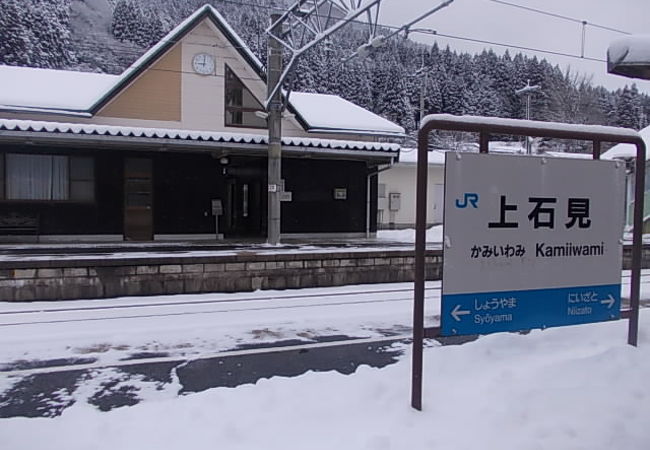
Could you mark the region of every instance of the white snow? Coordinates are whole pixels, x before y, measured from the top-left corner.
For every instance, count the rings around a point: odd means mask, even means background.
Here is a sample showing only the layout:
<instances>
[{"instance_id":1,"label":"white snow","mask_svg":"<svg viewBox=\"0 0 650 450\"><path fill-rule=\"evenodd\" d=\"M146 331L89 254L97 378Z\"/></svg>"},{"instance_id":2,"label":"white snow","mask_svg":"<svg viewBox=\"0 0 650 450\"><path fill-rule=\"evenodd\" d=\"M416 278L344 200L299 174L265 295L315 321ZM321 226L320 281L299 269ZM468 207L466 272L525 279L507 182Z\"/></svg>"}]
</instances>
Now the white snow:
<instances>
[{"instance_id":1,"label":"white snow","mask_svg":"<svg viewBox=\"0 0 650 450\"><path fill-rule=\"evenodd\" d=\"M626 143L619 143L608 150L601 155L601 159L628 159L636 157L637 149L635 145ZM650 151L648 150L650 147L650 126L638 131L646 145L646 160L650 159Z\"/></svg>"},{"instance_id":2,"label":"white snow","mask_svg":"<svg viewBox=\"0 0 650 450\"><path fill-rule=\"evenodd\" d=\"M489 146L489 152L495 154L525 154L526 150L520 143L516 142L490 141ZM592 158L592 154L578 153L571 153L556 151L546 151L542 154L537 154L532 156L541 157L567 158L588 159ZM417 164L417 148L402 148L400 151L399 164L410 165ZM428 152L428 165L435 165L444 166L445 162L445 153L453 150L433 150ZM465 145L462 151L473 152L475 153L479 151L478 144L469 143ZM618 144L622 146L630 146L636 153L636 147L630 144Z\"/></svg>"},{"instance_id":3,"label":"white snow","mask_svg":"<svg viewBox=\"0 0 650 450\"><path fill-rule=\"evenodd\" d=\"M628 35L618 38L610 43L607 52L609 66L622 63L631 65L638 64L648 64L650 61L650 35L646 34L637 34L635 35Z\"/></svg>"},{"instance_id":4,"label":"white snow","mask_svg":"<svg viewBox=\"0 0 650 450\"><path fill-rule=\"evenodd\" d=\"M180 129L106 125L28 120L0 119L0 130L16 131L83 134L110 136L139 137L180 140L190 140L255 144L268 144L268 135L259 134L220 132L201 130L186 130ZM400 149L398 144L334 139L324 139L286 136L282 138L283 145L294 147L304 147L314 151L321 149L329 149L394 152Z\"/></svg>"},{"instance_id":5,"label":"white snow","mask_svg":"<svg viewBox=\"0 0 650 450\"><path fill-rule=\"evenodd\" d=\"M0 65L0 86L4 87L0 91L0 108L9 108L13 107L43 109L55 109L79 111L85 111L111 86L116 82L118 76L95 73L8 66Z\"/></svg>"},{"instance_id":6,"label":"white snow","mask_svg":"<svg viewBox=\"0 0 650 450\"><path fill-rule=\"evenodd\" d=\"M596 125L588 125L570 124L554 122L547 122L528 120L493 117L473 116L456 116L448 114L433 114L425 116L420 126L421 130L429 122L434 120L451 121L462 124L469 125L479 125L517 127L536 127L542 131L547 130L560 130L565 132L580 133L586 133L608 134L623 139L634 139L639 137L638 133L634 130L626 128Z\"/></svg>"},{"instance_id":7,"label":"white snow","mask_svg":"<svg viewBox=\"0 0 650 450\"><path fill-rule=\"evenodd\" d=\"M418 148L402 148L400 151L399 164L412 165L417 164L418 154ZM445 152L438 150L433 150L428 152L427 160L429 165L444 165L445 161Z\"/></svg>"},{"instance_id":8,"label":"white snow","mask_svg":"<svg viewBox=\"0 0 650 450\"><path fill-rule=\"evenodd\" d=\"M0 302L0 364L18 360L42 360L93 356L102 365L115 363L133 353L148 352L165 352L171 357L192 357L231 350L239 345L275 340L293 339L311 343L310 336L343 335L367 338L384 337L382 330L409 330L411 319L413 283L389 283L378 285L365 285L280 291L260 291L244 293L218 293L194 295L131 297L109 299L22 303ZM427 326L437 325L439 310L439 282L427 282L427 298L431 299L427 306Z\"/></svg>"},{"instance_id":9,"label":"white snow","mask_svg":"<svg viewBox=\"0 0 650 450\"><path fill-rule=\"evenodd\" d=\"M406 132L402 127L336 95L319 94L296 92L290 94L290 103L309 125L311 132L336 132L338 131L367 133L365 132L383 133L391 135L402 135Z\"/></svg>"},{"instance_id":10,"label":"white snow","mask_svg":"<svg viewBox=\"0 0 650 450\"><path fill-rule=\"evenodd\" d=\"M101 373L72 396L78 401L56 418L13 418L0 420L3 448L14 450L42 448L72 450L159 449L222 449L311 450L491 449L508 450L535 449L644 450L650 446L650 382L650 313L643 309L640 318L641 330L638 348L626 345L627 321L620 321L534 331L527 335L503 333L482 337L477 341L458 346L429 345L424 354L423 412L410 409L410 349L399 363L378 370L362 366L352 375L310 372L294 379L277 377L234 388L217 388L199 393L177 396L180 386L177 379L159 391L143 380L137 384L144 402L102 413L84 401L90 392L111 374Z\"/></svg>"},{"instance_id":11,"label":"white snow","mask_svg":"<svg viewBox=\"0 0 650 450\"><path fill-rule=\"evenodd\" d=\"M181 32L200 15L206 12L221 24L235 44L247 57L255 70L261 74L264 70L262 63L214 7L206 4L184 20L119 75L114 75L22 67L0 66L0 86L11 86L11 89L0 90L0 108L12 109L20 111L53 112L74 112L88 114L93 106L109 95L137 71L145 65L170 42L176 42ZM400 137L404 136L405 130L398 125L338 96L321 94L294 92L290 97L290 103L309 125L309 132L332 133L338 132L395 136ZM313 145L304 143L306 139L301 139L299 143L291 145ZM328 147L341 148L332 144L324 144ZM377 149L383 149L383 144L376 144ZM368 145L356 146L365 149ZM329 142L324 139L318 142Z\"/></svg>"},{"instance_id":12,"label":"white snow","mask_svg":"<svg viewBox=\"0 0 650 450\"><path fill-rule=\"evenodd\" d=\"M411 243L415 243L415 229L402 229L400 230L381 230L377 231L377 239L379 240L396 242ZM436 225L427 229L425 235L427 243L431 243L440 244L442 241L443 229L443 225Z\"/></svg>"},{"instance_id":13,"label":"white snow","mask_svg":"<svg viewBox=\"0 0 650 450\"><path fill-rule=\"evenodd\" d=\"M565 152L551 151L547 151L542 154L537 156L542 156L540 157L548 156L558 158L564 158L585 159L592 159L593 157L591 153L579 153Z\"/></svg>"}]
</instances>

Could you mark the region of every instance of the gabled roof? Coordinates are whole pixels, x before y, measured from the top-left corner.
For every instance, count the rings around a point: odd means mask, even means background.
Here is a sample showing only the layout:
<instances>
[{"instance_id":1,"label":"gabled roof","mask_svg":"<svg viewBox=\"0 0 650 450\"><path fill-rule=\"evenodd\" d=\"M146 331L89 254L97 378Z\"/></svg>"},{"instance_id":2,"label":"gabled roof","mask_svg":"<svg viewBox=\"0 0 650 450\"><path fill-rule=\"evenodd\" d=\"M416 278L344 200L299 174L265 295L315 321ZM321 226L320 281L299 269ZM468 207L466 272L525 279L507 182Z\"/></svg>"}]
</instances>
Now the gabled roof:
<instances>
[{"instance_id":1,"label":"gabled roof","mask_svg":"<svg viewBox=\"0 0 650 450\"><path fill-rule=\"evenodd\" d=\"M72 116L91 117L133 82L204 19L210 20L228 40L232 46L261 79L266 83L266 73L262 63L213 6L206 4L183 21L119 75L7 66L0 66L0 86L12 86L12 89L0 89L0 110L56 114ZM371 112L337 96L295 92L290 95L288 109L306 131L322 133L353 133L395 137L404 137L403 128Z\"/></svg>"},{"instance_id":2,"label":"gabled roof","mask_svg":"<svg viewBox=\"0 0 650 450\"><path fill-rule=\"evenodd\" d=\"M0 81L2 85L14 87L13 92L0 92L0 108L11 110L55 113L90 116L94 115L105 105L177 43L201 21L206 18L210 19L232 44L238 52L263 80L265 80L263 65L244 43L215 8L209 5L204 5L180 23L132 64L121 75L110 75L93 73L6 66L0 66Z\"/></svg>"},{"instance_id":3,"label":"gabled roof","mask_svg":"<svg viewBox=\"0 0 650 450\"><path fill-rule=\"evenodd\" d=\"M147 69L172 47L176 44L197 25L204 19L209 19L224 35L242 57L255 71L262 80L266 82L266 77L262 63L230 26L219 12L212 5L206 4L193 13L180 23L122 73L111 88L92 105L89 112L94 115L118 93L128 86L131 82Z\"/></svg>"}]
</instances>

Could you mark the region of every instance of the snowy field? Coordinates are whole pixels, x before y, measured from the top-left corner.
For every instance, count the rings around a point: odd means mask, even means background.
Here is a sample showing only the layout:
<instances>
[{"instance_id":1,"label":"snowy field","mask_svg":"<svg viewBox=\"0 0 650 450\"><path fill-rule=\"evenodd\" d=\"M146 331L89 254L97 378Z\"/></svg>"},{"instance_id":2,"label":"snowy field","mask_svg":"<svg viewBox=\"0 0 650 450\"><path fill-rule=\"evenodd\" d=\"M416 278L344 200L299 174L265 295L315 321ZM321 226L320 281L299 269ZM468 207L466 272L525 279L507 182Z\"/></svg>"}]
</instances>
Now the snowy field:
<instances>
[{"instance_id":1,"label":"snowy field","mask_svg":"<svg viewBox=\"0 0 650 450\"><path fill-rule=\"evenodd\" d=\"M178 379L157 388L145 380L139 383L141 404L102 412L84 400L100 383L111 380L111 369L97 370L98 375L72 394L77 401L57 418L0 418L1 449L170 449L351 449L397 450L408 449L606 449L647 450L650 446L650 310L641 310L639 348L627 346L627 320L534 331L527 335L500 333L458 346L441 346L433 340L425 351L423 412L410 409L410 347L397 363L378 370L361 365L353 375L309 372L296 378L276 377L233 388L217 388L181 396ZM308 341L315 336L342 334L367 337L381 336L388 329L409 333L412 306L411 283L281 291L20 304L0 303L1 332L0 362L79 356L94 356L103 364L114 363L134 351L161 351L190 358L229 349L234 345L292 339ZM427 324L437 324L439 308L438 282L427 283ZM0 389L14 384L10 376L0 375ZM650 298L649 285L642 286L642 299ZM623 296L629 288L624 279Z\"/></svg>"},{"instance_id":2,"label":"snowy field","mask_svg":"<svg viewBox=\"0 0 650 450\"><path fill-rule=\"evenodd\" d=\"M494 334L461 346L430 346L425 352L423 412L416 412L409 407L410 362L408 355L396 364L379 370L361 367L351 376L334 373L309 373L296 378L276 378L234 388L223 388L177 397L174 384L141 404L104 413L80 401L53 419L0 419L1 448L10 450L46 448L71 450L160 449L226 449L309 450L496 449L611 449L642 450L650 448L650 313L645 309L642 313L639 348L626 345L627 321L623 321L534 331L528 335Z\"/></svg>"}]
</instances>

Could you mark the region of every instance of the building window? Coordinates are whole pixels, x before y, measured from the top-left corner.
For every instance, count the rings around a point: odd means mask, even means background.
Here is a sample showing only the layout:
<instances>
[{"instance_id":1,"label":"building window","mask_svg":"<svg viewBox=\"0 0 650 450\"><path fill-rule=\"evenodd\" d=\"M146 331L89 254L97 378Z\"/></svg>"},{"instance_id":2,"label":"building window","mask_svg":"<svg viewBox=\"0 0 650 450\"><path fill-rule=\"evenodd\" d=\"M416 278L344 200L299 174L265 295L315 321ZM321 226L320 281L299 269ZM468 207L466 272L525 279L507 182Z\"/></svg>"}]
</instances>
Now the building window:
<instances>
[{"instance_id":1,"label":"building window","mask_svg":"<svg viewBox=\"0 0 650 450\"><path fill-rule=\"evenodd\" d=\"M14 154L9 153L3 158L0 154L0 169L4 169L0 178L0 197L9 200L71 201L82 201L86 202L94 200L94 163L91 157L71 157L59 155Z\"/></svg>"},{"instance_id":2,"label":"building window","mask_svg":"<svg viewBox=\"0 0 650 450\"><path fill-rule=\"evenodd\" d=\"M266 120L255 115L255 111L264 111L263 107L230 68L226 64L225 69L225 126L257 128L267 128Z\"/></svg>"},{"instance_id":3,"label":"building window","mask_svg":"<svg viewBox=\"0 0 650 450\"><path fill-rule=\"evenodd\" d=\"M94 200L94 162L92 158L88 157L70 157L69 162L70 171L69 194L69 199L75 201L84 201L89 202Z\"/></svg>"}]
</instances>

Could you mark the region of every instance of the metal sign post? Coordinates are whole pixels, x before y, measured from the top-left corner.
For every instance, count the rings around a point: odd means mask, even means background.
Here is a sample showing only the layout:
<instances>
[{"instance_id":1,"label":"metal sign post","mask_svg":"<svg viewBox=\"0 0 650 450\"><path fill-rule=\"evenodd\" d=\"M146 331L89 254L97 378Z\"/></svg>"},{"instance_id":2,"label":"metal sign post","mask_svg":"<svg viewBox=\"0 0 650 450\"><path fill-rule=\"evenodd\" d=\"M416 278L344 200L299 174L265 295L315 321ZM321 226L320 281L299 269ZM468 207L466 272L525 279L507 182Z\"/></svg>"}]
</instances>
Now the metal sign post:
<instances>
[{"instance_id":1,"label":"metal sign post","mask_svg":"<svg viewBox=\"0 0 650 450\"><path fill-rule=\"evenodd\" d=\"M442 115L431 115L424 118L418 136L414 309L411 406L420 411L422 406L423 339L444 334L482 333L589 322L619 318L629 318L628 343L637 346L646 146L637 131L612 127L575 125L494 118ZM623 219L610 212L624 209L619 205L622 171L615 163L561 160L552 162L543 158L531 158L461 154L459 160L447 160L454 174L446 174L446 184L445 227L449 226L446 215L451 214L454 227L463 227L463 222L500 230L500 234L477 235L476 228L462 229L444 244L443 297L446 291L450 296L442 309L442 328L424 328L425 250L428 134L433 130L461 131L479 133L480 153L487 154L490 134L504 134L593 141L593 160L600 159L601 142L630 143L637 147L635 195L630 310L620 311L620 243ZM577 253L590 256L587 270L577 269L576 265L548 264L552 259L577 257ZM588 191L573 185L570 192L563 188L572 169L587 180ZM513 274L495 272L486 277L480 272L495 270L490 264L520 271L517 275L525 281L513 281ZM509 185L506 177L489 178L490 173L503 173L511 162L518 166L507 172L517 186ZM463 218L449 211L457 207L475 216ZM465 282L474 276L468 291L454 292ZM505 261L477 263L471 259L499 258ZM562 232L556 236L546 234L551 225ZM507 263L509 258L521 258L522 266ZM592 200L592 194L604 194L603 202ZM612 192L601 191L599 182L607 185ZM577 232L581 227L594 229L586 234ZM531 252L534 257L523 261Z\"/></svg>"},{"instance_id":2,"label":"metal sign post","mask_svg":"<svg viewBox=\"0 0 650 450\"><path fill-rule=\"evenodd\" d=\"M215 232L216 240L224 240L224 235L219 232L219 218L223 213L223 207L221 199L211 199L211 210L212 214L215 218Z\"/></svg>"}]
</instances>

